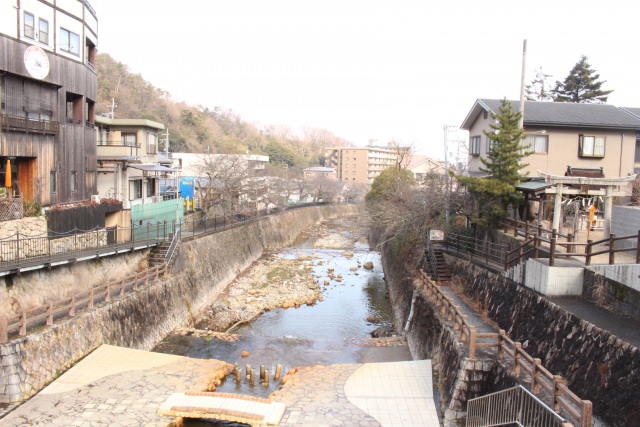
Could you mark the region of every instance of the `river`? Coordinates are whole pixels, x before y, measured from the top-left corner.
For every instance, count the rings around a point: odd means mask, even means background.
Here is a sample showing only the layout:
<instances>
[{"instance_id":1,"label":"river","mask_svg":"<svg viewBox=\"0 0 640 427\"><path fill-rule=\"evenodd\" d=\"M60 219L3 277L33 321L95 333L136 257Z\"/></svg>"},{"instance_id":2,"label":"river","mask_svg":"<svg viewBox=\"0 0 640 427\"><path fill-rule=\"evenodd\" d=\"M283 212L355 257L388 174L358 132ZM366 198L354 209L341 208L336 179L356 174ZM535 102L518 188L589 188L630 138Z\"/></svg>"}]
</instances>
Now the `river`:
<instances>
[{"instance_id":1,"label":"river","mask_svg":"<svg viewBox=\"0 0 640 427\"><path fill-rule=\"evenodd\" d=\"M391 328L391 315L379 253L371 250L364 236L364 229L360 218L343 218L323 223L320 228L316 226L303 233L293 246L276 252L276 257L283 258L311 259L309 272L322 286L322 300L313 305L305 305L298 308L277 309L266 312L250 323L239 326L229 332L239 335L238 341L172 334L165 338L154 350L196 358L213 358L237 364L245 371L248 364L258 372L261 365L272 375L279 364L282 368L283 375L291 368L298 366L412 360L407 346L378 346L362 343L378 328ZM244 377L239 385L230 377L219 387L219 391L236 392L266 397L280 386L280 382L271 380L267 386L256 381L253 385ZM364 269L365 263L372 263L373 269ZM242 357L241 352L248 352L248 357Z\"/></svg>"}]
</instances>

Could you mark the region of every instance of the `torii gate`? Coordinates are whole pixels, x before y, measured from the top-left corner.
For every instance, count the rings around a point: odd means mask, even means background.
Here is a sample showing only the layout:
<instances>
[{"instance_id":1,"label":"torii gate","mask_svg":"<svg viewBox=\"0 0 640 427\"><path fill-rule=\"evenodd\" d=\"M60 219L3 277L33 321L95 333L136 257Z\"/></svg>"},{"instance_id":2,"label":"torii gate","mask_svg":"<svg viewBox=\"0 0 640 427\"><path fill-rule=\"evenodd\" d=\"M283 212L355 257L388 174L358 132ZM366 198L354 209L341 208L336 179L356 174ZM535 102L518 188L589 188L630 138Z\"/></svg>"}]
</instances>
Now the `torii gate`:
<instances>
[{"instance_id":1,"label":"torii gate","mask_svg":"<svg viewBox=\"0 0 640 427\"><path fill-rule=\"evenodd\" d=\"M635 174L624 177L610 178L600 178L569 176L560 176L547 174L538 170L538 175L544 178L547 183L554 184L555 187L547 188L544 193L551 194L555 194L554 204L553 223L552 228L558 230L560 225L561 205L563 195L581 195L604 196L604 228L605 238L609 237L611 229L611 219L613 202L612 198L616 196L623 196L627 195L619 187L635 180L637 175ZM565 185L579 186L580 189L565 187ZM592 189L591 186L604 187L604 189L600 188Z\"/></svg>"}]
</instances>

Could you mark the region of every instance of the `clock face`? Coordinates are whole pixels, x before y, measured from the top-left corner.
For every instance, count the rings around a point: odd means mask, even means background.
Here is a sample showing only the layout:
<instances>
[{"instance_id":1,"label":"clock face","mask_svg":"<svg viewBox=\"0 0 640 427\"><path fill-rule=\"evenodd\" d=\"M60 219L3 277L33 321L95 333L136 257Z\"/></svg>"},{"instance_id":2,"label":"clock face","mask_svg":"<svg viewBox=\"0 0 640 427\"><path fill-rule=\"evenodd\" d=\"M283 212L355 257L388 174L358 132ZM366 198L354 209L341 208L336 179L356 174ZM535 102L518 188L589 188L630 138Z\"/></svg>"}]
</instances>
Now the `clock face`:
<instances>
[{"instance_id":1,"label":"clock face","mask_svg":"<svg viewBox=\"0 0 640 427\"><path fill-rule=\"evenodd\" d=\"M37 46L31 46L24 52L24 63L26 68L30 75L37 79L43 79L49 74L50 66L48 57L45 51L41 48Z\"/></svg>"}]
</instances>

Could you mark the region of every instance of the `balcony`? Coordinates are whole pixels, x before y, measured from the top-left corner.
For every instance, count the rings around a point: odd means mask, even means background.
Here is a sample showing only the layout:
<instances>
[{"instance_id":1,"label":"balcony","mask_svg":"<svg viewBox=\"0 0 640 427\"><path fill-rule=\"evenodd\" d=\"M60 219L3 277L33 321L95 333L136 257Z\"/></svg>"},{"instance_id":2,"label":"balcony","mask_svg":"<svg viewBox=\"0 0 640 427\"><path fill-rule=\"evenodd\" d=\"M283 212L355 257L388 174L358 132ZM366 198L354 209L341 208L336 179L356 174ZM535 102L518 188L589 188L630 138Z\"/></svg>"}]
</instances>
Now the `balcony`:
<instances>
[{"instance_id":1,"label":"balcony","mask_svg":"<svg viewBox=\"0 0 640 427\"><path fill-rule=\"evenodd\" d=\"M4 114L1 115L2 131L17 131L30 133L51 134L58 134L59 130L59 122L46 120L34 120L24 117L12 116Z\"/></svg>"}]
</instances>

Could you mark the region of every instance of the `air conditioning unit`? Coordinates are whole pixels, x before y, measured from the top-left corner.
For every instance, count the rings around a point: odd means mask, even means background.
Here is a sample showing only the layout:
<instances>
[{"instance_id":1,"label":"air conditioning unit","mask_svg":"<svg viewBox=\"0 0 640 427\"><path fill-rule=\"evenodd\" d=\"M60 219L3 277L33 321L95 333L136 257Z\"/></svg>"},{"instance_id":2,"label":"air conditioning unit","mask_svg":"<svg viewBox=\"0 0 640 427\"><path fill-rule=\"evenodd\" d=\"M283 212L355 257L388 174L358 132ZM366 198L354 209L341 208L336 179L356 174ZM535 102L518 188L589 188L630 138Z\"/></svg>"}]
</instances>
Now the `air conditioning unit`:
<instances>
[{"instance_id":1,"label":"air conditioning unit","mask_svg":"<svg viewBox=\"0 0 640 427\"><path fill-rule=\"evenodd\" d=\"M91 198L91 202L96 203L100 203L100 195L92 195Z\"/></svg>"}]
</instances>

